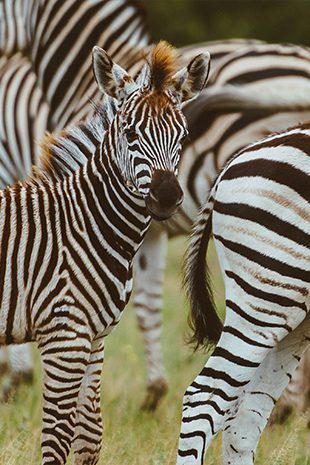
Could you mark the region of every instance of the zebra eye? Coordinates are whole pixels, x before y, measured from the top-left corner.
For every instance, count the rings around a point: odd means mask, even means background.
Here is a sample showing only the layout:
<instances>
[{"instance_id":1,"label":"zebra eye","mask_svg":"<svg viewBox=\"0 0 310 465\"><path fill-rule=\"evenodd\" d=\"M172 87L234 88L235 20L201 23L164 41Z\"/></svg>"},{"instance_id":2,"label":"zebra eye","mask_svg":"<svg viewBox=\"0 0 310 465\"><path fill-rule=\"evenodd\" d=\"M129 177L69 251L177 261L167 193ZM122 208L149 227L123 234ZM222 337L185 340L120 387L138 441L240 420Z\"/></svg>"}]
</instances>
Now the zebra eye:
<instances>
[{"instance_id":1,"label":"zebra eye","mask_svg":"<svg viewBox=\"0 0 310 465\"><path fill-rule=\"evenodd\" d=\"M126 137L128 142L130 143L134 142L137 138L137 135L134 129L126 129L125 131Z\"/></svg>"},{"instance_id":2,"label":"zebra eye","mask_svg":"<svg viewBox=\"0 0 310 465\"><path fill-rule=\"evenodd\" d=\"M187 141L189 137L189 133L187 133L189 132L185 133L182 137L180 141L181 145L182 145Z\"/></svg>"}]
</instances>

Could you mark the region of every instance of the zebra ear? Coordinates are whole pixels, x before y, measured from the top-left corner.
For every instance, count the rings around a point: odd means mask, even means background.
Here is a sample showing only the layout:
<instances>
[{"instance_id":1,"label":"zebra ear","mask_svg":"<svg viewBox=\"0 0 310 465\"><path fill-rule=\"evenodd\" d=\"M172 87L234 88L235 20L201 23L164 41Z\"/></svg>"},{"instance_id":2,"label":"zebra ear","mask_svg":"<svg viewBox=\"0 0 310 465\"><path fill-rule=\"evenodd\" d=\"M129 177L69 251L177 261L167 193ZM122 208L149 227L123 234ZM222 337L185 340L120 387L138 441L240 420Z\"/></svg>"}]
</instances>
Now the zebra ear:
<instances>
[{"instance_id":1,"label":"zebra ear","mask_svg":"<svg viewBox=\"0 0 310 465\"><path fill-rule=\"evenodd\" d=\"M188 66L183 68L176 73L173 77L173 81L172 90L179 98L181 102L183 102L196 97L206 87L207 81L209 75L210 67L210 54L207 52L198 55L190 62Z\"/></svg>"},{"instance_id":2,"label":"zebra ear","mask_svg":"<svg viewBox=\"0 0 310 465\"><path fill-rule=\"evenodd\" d=\"M109 55L101 48L97 46L94 46L92 54L93 70L98 86L101 91L118 100L122 100L137 88L133 78L120 66L113 62Z\"/></svg>"}]
</instances>

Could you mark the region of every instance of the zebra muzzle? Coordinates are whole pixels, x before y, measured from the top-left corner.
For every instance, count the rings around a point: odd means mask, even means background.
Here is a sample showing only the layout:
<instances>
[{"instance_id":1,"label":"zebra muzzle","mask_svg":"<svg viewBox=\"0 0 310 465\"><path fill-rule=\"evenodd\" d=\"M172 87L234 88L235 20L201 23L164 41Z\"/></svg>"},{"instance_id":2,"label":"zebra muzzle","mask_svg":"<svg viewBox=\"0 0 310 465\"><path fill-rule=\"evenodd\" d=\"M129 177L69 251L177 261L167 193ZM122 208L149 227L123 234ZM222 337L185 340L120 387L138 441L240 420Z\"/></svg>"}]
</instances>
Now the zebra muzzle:
<instances>
[{"instance_id":1,"label":"zebra muzzle","mask_svg":"<svg viewBox=\"0 0 310 465\"><path fill-rule=\"evenodd\" d=\"M153 174L150 186L149 194L146 198L146 205L150 214L155 220L160 221L168 219L175 213L182 202L184 197L182 189L175 174L171 171L159 170L155 170Z\"/></svg>"}]
</instances>

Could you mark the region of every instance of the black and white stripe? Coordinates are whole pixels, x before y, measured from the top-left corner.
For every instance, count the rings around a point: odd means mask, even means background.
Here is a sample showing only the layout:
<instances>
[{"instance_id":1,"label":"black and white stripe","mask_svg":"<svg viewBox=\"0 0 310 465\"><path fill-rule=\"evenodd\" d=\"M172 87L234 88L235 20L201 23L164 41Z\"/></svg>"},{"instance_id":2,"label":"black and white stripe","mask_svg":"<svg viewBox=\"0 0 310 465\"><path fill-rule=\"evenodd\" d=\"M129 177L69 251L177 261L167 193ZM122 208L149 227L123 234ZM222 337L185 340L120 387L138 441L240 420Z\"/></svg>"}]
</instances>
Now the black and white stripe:
<instances>
[{"instance_id":1,"label":"black and white stripe","mask_svg":"<svg viewBox=\"0 0 310 465\"><path fill-rule=\"evenodd\" d=\"M97 43L109 52L111 56L127 68L133 69L137 60L141 62L141 51L150 41L145 25L145 12L138 2L127 0L63 1L55 0L6 0L1 4L0 17L0 56L6 57L4 65L0 69L0 101L1 105L0 144L0 183L2 187L13 183L30 175L32 165L38 163L39 153L36 142L43 139L45 131L57 131L69 124L91 116L92 112L89 99L98 100L100 95L92 75L91 62L91 49Z\"/></svg>"},{"instance_id":2,"label":"black and white stripe","mask_svg":"<svg viewBox=\"0 0 310 465\"><path fill-rule=\"evenodd\" d=\"M270 133L280 131L298 123L310 119L309 81L310 75L310 48L293 45L269 44L252 41L224 41L193 46L183 49L185 57L190 58L194 50L202 50L206 46L210 49L211 58L210 85L197 100L185 106L184 111L188 121L189 137L182 152L179 170L179 178L184 194L184 202L176 215L160 227L152 225L138 253L135 269L135 305L140 327L143 332L146 348L148 372L148 393L145 404L146 408L155 408L159 400L166 391L168 385L160 346L161 328L162 285L164 277L166 252L169 238L189 233L199 207L206 199L210 188L222 167L231 156L246 145L265 136Z\"/></svg>"},{"instance_id":3,"label":"black and white stripe","mask_svg":"<svg viewBox=\"0 0 310 465\"><path fill-rule=\"evenodd\" d=\"M32 164L37 162L39 154L35 141L41 140L45 130L58 130L69 122L91 114L88 99L96 96L96 88L91 75L88 57L94 40L112 53L122 64L139 68L141 57L139 51L150 41L145 23L144 12L135 1L125 0L67 1L7 0L0 5L0 50L8 56L1 57L0 94L1 109L0 136L0 183L7 185L29 173ZM211 83L213 90L227 84L255 90L258 96L267 98L267 107L252 102L252 108L237 107L235 99L229 103L226 95L220 107L214 108L214 95L209 93L197 103L190 103L184 110L189 122L190 138L183 153L180 168L180 178L185 197L185 201L177 216L160 228L154 228L147 236L136 264L137 283L135 304L140 326L144 334L148 364L148 394L146 405L152 408L168 387L160 350L161 298L166 245L168 237L189 232L199 205L206 197L209 188L223 163L240 148L271 131L277 131L310 117L310 112L301 111L300 99L307 108L309 91L304 87L309 78L309 52L307 48L291 45L268 44L252 40L231 40L199 44L180 49L181 54L186 60L207 48L212 56ZM268 109L270 89L283 87L285 94L295 99L296 112L284 112L278 108ZM8 70L14 71L10 94L4 84ZM19 111L14 113L11 109L19 107ZM80 44L72 49L71 43ZM1 88L6 92L1 97Z\"/></svg>"},{"instance_id":4,"label":"black and white stripe","mask_svg":"<svg viewBox=\"0 0 310 465\"><path fill-rule=\"evenodd\" d=\"M184 89L199 94L196 79L205 84L209 68L209 57L201 54L185 68L177 70L173 49L165 43L159 43L152 52L140 75L134 80L99 47L94 47L93 58L95 75L100 89L106 92L105 103L93 120L63 133L61 137L49 136L43 145L43 162L45 169L34 178L0 191L0 344L6 345L31 341L37 341L43 366L43 396L42 465L64 465L72 445L78 464L97 464L101 447L102 425L100 410L100 379L103 357L103 340L118 322L132 290L132 262L153 216L170 217L182 200L183 195L176 178L182 139L187 131L185 118L181 111ZM86 148L87 163L71 174L56 169L53 160L57 153L69 152L77 157ZM154 85L159 67L163 68L161 88ZM82 138L84 146L72 142L76 133L85 134ZM159 66L167 61L171 63L171 67ZM197 77L197 67L201 74Z\"/></svg>"},{"instance_id":5,"label":"black and white stripe","mask_svg":"<svg viewBox=\"0 0 310 465\"><path fill-rule=\"evenodd\" d=\"M205 452L214 436L222 429L223 435L223 464L253 465L258 442L274 405L290 378L310 340L310 246L310 123L306 123L253 144L239 153L223 170L211 191L208 203L197 218L186 260L186 282L192 306L191 319L194 332L193 340L198 344L216 342L216 348L203 369L185 393L178 459L179 464L202 464ZM211 234L213 235L225 284L226 314L223 329L216 313L208 281L208 273L205 267L205 254Z\"/></svg>"},{"instance_id":6,"label":"black and white stripe","mask_svg":"<svg viewBox=\"0 0 310 465\"><path fill-rule=\"evenodd\" d=\"M309 411L310 401L310 347L308 347L302 357L296 369L290 382L277 403L277 405L271 416L270 423L277 423L281 424L285 422L292 412L295 410L303 413ZM308 428L310 428L310 419L308 413Z\"/></svg>"},{"instance_id":7,"label":"black and white stripe","mask_svg":"<svg viewBox=\"0 0 310 465\"><path fill-rule=\"evenodd\" d=\"M142 5L133 0L76 0L4 0L0 5L0 187L3 188L27 177L32 171L32 166L38 164L40 156L39 142L43 139L46 131L59 131L67 124L76 122L93 114L93 108L89 103L90 97L96 101L100 98L92 73L91 64L91 48L97 43L109 51L112 56L124 66L133 70L141 60L141 51L150 41L145 22L145 13ZM0 351L0 365L9 369L12 375L11 387L14 389L18 379L31 379L33 369L29 346L10 346L5 353Z\"/></svg>"}]
</instances>

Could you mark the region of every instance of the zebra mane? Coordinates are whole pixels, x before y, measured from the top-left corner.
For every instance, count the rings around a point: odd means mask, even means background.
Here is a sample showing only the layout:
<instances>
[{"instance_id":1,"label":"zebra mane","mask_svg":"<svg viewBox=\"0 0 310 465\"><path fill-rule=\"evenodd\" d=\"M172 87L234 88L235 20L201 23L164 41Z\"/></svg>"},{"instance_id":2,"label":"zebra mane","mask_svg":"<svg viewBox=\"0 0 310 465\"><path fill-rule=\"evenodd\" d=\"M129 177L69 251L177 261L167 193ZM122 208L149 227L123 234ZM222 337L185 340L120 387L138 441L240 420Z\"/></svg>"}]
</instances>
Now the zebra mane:
<instances>
[{"instance_id":1,"label":"zebra mane","mask_svg":"<svg viewBox=\"0 0 310 465\"><path fill-rule=\"evenodd\" d=\"M150 58L147 58L150 68L151 76L151 86L156 92L161 93L169 87L172 83L173 79L173 75L177 72L178 68L178 55L177 50L165 41L162 40L154 47L151 53Z\"/></svg>"},{"instance_id":2,"label":"zebra mane","mask_svg":"<svg viewBox=\"0 0 310 465\"><path fill-rule=\"evenodd\" d=\"M63 130L58 134L51 134L47 133L41 144L41 152L39 164L33 167L33 171L35 179L42 178L55 178L60 179L73 172L86 163L89 158L94 154L96 147L100 144L116 113L116 106L113 99L106 95L102 104L92 102L94 109L94 113L90 120L86 122L81 122Z\"/></svg>"}]
</instances>

